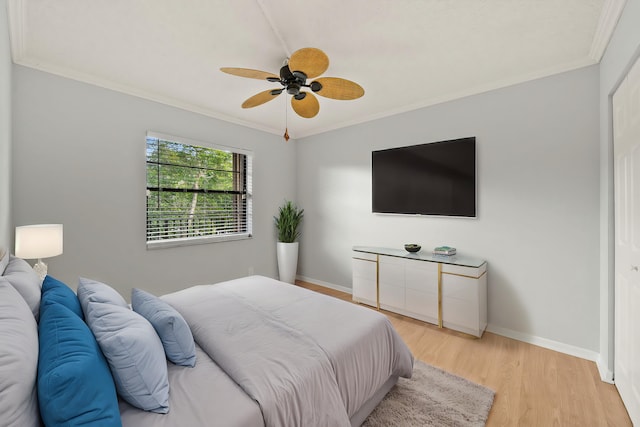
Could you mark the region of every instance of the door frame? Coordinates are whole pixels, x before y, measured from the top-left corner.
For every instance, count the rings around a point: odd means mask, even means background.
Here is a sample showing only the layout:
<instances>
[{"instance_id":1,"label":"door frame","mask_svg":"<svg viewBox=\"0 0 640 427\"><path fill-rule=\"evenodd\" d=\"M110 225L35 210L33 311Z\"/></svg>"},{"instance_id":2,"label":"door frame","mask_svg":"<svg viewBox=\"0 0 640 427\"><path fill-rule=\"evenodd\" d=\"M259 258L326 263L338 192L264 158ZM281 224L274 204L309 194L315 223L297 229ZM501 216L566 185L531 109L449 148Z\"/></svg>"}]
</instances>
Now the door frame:
<instances>
[{"instance_id":1,"label":"door frame","mask_svg":"<svg viewBox=\"0 0 640 427\"><path fill-rule=\"evenodd\" d=\"M606 152L601 151L601 155L607 159L605 164L601 159L601 166L607 168L600 174L606 176L606 180L601 180L600 189L606 199L606 211L604 215L606 219L601 219L601 239L606 241L606 250L601 243L601 270L600 277L601 281L600 294L600 354L597 365L602 381L613 384L615 376L614 368L615 356L615 224L615 189L614 185L615 177L614 141L613 118L613 96L629 73L634 65L640 58L640 44L629 58L607 96ZM603 215L603 208L601 202L601 215Z\"/></svg>"}]
</instances>

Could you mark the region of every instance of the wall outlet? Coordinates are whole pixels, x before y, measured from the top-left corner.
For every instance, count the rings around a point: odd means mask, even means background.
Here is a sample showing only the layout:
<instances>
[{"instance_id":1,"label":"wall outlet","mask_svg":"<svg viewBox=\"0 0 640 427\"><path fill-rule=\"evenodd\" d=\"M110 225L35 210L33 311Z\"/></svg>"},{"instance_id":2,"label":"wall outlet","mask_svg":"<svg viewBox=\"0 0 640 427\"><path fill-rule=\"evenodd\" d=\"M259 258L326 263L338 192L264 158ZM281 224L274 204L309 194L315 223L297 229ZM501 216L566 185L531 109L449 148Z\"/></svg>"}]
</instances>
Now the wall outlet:
<instances>
[{"instance_id":1,"label":"wall outlet","mask_svg":"<svg viewBox=\"0 0 640 427\"><path fill-rule=\"evenodd\" d=\"M248 269L248 276L250 276L254 275L254 267L252 266L251 265Z\"/></svg>"}]
</instances>

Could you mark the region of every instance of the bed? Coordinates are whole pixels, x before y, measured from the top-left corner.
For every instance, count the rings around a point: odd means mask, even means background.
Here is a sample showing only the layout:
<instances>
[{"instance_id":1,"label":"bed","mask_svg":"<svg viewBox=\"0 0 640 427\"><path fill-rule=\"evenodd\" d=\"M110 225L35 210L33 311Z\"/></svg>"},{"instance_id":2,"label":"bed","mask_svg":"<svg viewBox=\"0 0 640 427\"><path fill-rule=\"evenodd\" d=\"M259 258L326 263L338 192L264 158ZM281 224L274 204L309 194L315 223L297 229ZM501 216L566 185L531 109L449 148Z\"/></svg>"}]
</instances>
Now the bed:
<instances>
[{"instance_id":1,"label":"bed","mask_svg":"<svg viewBox=\"0 0 640 427\"><path fill-rule=\"evenodd\" d=\"M356 426L361 424L401 376L411 377L414 358L386 317L376 311L262 276L253 276L210 285L196 286L162 296L160 300L176 310L183 318L193 336L196 362L192 368L165 361L168 384L168 402L166 414L139 409L119 396L117 403L118 421L124 426L239 426ZM10 349L1 341L4 331L0 331L0 362L7 360L24 365L0 368L0 409L23 425L38 425L25 419L25 414L34 413L33 396L41 391L29 390L29 383L35 389L38 379L33 363L33 339ZM11 293L9 278L0 278L0 317L12 316L9 310L22 309L20 331L33 331L38 312L47 317L53 309L34 309L34 296L25 304L24 291ZM20 369L33 377L23 388L23 399L14 392L6 393L15 381L10 378L12 369ZM30 353L31 358L22 357L21 353L5 355L6 351ZM25 307L31 308L32 320L25 315ZM22 302L14 295L18 293L24 298ZM11 257L10 264L20 262ZM46 402L41 401L39 407L46 407ZM46 307L58 305L45 302ZM27 337L33 334L21 332Z\"/></svg>"}]
</instances>

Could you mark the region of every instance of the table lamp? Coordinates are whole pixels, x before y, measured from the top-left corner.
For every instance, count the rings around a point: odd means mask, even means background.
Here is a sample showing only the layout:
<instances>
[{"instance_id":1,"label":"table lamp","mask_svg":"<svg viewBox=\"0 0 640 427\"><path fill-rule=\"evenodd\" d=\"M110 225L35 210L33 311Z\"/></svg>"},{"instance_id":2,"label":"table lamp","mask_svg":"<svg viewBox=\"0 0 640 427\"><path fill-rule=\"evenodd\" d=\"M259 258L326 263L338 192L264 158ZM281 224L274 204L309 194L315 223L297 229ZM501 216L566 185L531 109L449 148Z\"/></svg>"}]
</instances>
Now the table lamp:
<instances>
[{"instance_id":1,"label":"table lamp","mask_svg":"<svg viewBox=\"0 0 640 427\"><path fill-rule=\"evenodd\" d=\"M27 259L37 259L38 261L33 267L42 280L47 275L47 266L42 260L42 258L48 258L59 255L63 253L63 224L39 224L35 225L20 226L16 227L15 244L15 255L20 258Z\"/></svg>"}]
</instances>

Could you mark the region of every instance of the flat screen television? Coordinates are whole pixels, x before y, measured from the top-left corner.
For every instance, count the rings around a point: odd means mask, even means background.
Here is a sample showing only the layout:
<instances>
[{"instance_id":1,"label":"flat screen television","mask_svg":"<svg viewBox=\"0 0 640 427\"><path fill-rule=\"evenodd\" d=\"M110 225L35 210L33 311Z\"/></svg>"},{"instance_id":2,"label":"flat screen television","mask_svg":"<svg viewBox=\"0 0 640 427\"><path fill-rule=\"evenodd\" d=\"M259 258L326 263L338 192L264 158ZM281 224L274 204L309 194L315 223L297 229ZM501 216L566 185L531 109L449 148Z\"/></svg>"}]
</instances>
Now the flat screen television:
<instances>
[{"instance_id":1,"label":"flat screen television","mask_svg":"<svg viewBox=\"0 0 640 427\"><path fill-rule=\"evenodd\" d=\"M461 217L476 217L476 146L475 137L457 139L382 150L372 151L372 212L379 213L410 214Z\"/></svg>"}]
</instances>

